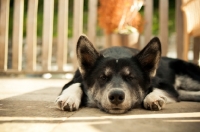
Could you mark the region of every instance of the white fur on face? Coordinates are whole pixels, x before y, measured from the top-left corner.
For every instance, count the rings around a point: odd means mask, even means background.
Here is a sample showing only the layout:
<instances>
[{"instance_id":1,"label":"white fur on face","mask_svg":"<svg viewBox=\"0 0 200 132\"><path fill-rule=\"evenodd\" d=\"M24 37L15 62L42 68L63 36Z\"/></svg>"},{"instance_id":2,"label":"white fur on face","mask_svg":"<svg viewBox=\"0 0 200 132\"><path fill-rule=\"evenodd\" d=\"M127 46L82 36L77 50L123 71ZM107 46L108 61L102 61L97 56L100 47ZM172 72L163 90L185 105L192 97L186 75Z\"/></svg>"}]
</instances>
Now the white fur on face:
<instances>
[{"instance_id":1,"label":"white fur on face","mask_svg":"<svg viewBox=\"0 0 200 132\"><path fill-rule=\"evenodd\" d=\"M119 88L113 88L112 85L107 85L105 89L102 91L101 89L97 88L96 89L94 85L89 91L88 89L88 94L87 92L88 98L88 106L91 107L98 107L109 113L114 113L116 114L123 113L129 110L132 106L133 103L134 105L136 101L137 103L137 96L133 92L132 95L130 91L125 85L121 85L123 86ZM124 103L118 104L120 105L115 105L110 102L108 97L109 93L113 90L120 90L124 92L125 94L125 98L123 102ZM113 108L119 108L119 110L113 110ZM98 101L98 103L96 102L94 101Z\"/></svg>"},{"instance_id":2,"label":"white fur on face","mask_svg":"<svg viewBox=\"0 0 200 132\"><path fill-rule=\"evenodd\" d=\"M104 74L106 75L110 75L108 74L112 72L112 71L108 66L105 70Z\"/></svg>"},{"instance_id":3,"label":"white fur on face","mask_svg":"<svg viewBox=\"0 0 200 132\"><path fill-rule=\"evenodd\" d=\"M124 75L129 75L130 73L130 69L127 67L126 66L123 70L123 72L126 74Z\"/></svg>"},{"instance_id":4,"label":"white fur on face","mask_svg":"<svg viewBox=\"0 0 200 132\"><path fill-rule=\"evenodd\" d=\"M82 94L83 94L82 90L80 86L80 83L77 83L73 84L64 90L61 95L57 97L56 102L58 106L61 110L65 110L69 111L78 110L79 107L81 102Z\"/></svg>"}]
</instances>

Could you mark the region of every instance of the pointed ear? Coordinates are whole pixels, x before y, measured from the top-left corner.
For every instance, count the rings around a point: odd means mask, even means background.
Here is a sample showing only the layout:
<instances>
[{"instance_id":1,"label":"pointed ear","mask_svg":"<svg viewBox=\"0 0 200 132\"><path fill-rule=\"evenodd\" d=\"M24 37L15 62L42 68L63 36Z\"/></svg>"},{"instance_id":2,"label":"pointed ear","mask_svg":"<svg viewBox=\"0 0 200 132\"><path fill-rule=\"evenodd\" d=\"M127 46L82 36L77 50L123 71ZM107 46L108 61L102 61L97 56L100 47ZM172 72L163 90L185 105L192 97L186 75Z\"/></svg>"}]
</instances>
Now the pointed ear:
<instances>
[{"instance_id":1,"label":"pointed ear","mask_svg":"<svg viewBox=\"0 0 200 132\"><path fill-rule=\"evenodd\" d=\"M83 35L79 37L77 44L77 50L76 48L78 62L79 66L79 69L83 77L85 74L85 72L90 70L94 65L97 59L100 55L94 47L92 43L90 42L86 36Z\"/></svg>"},{"instance_id":2,"label":"pointed ear","mask_svg":"<svg viewBox=\"0 0 200 132\"><path fill-rule=\"evenodd\" d=\"M156 37L152 39L143 49L143 50L139 52L136 56L136 57L141 65L144 71L148 73L150 76L151 77L155 76L157 68L158 68L159 61L161 56L161 44L159 38Z\"/></svg>"}]
</instances>

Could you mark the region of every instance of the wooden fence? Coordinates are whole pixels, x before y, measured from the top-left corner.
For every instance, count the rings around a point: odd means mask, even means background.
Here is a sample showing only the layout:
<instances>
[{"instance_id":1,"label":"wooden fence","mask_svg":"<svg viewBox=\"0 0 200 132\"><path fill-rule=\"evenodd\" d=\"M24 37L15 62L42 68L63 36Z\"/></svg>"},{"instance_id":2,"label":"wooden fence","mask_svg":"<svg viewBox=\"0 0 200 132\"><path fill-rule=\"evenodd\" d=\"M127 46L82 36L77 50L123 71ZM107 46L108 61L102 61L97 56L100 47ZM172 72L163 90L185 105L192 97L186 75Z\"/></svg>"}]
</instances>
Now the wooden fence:
<instances>
[{"instance_id":1,"label":"wooden fence","mask_svg":"<svg viewBox=\"0 0 200 132\"><path fill-rule=\"evenodd\" d=\"M67 62L67 39L68 17L68 0L58 0L58 8L57 47L57 70L52 70L51 67L52 51L53 29L54 0L44 0L43 15L42 51L42 70L37 70L36 66L37 56L36 58L37 38L37 18L38 4L38 0L29 0L28 3L26 40L26 67L24 70L22 67L22 56L23 26L24 0L15 0L14 3L13 33L12 38L12 68L8 70L8 36L9 18L10 4L10 0L0 0L0 72L15 73L44 73L48 72L52 73L56 73L71 72L64 70L64 66ZM78 38L82 33L83 21L83 0L74 0L73 34L74 51L75 49L75 44ZM88 16L90 28L87 33L93 42L94 41L95 35L96 20L97 11L96 13L97 5L97 0L90 0L89 3L89 16Z\"/></svg>"},{"instance_id":2,"label":"wooden fence","mask_svg":"<svg viewBox=\"0 0 200 132\"><path fill-rule=\"evenodd\" d=\"M68 33L66 29L68 28L68 0L58 0L58 15L57 52L57 61L56 63L57 67L56 71L51 68L53 31L53 22L54 4L54 0L44 0L43 14L43 18L42 51L42 69L38 70L36 67L36 62L38 58L36 57L37 39L37 22L38 0L28 0L27 24L26 39L26 66L23 70L22 65L22 56L23 26L24 4L24 0L14 0L14 13L12 43L12 67L8 69L8 32L9 22L10 0L0 0L0 73L35 73L33 74L42 73L59 73L72 72L70 71L65 71L64 68L67 62L67 44L68 40L67 35ZM159 28L160 26L159 37L161 38L163 51L163 55L167 55L168 37L168 10L169 0L159 0ZM73 14L73 51L75 51L76 42L78 38L83 32L83 0L74 0ZM95 42L96 33L97 15L97 0L89 0L88 7L89 7L88 16L88 32L86 33L92 42ZM146 23L144 31L145 42L148 42L152 36L152 30L153 8L153 0L146 0L145 3L144 15ZM183 36L182 30L183 26L182 21L182 13L180 9L181 0L176 0L176 22L178 23L176 27L177 39L177 43L180 47L183 39L179 39ZM75 64L75 59L73 59L73 64Z\"/></svg>"}]
</instances>

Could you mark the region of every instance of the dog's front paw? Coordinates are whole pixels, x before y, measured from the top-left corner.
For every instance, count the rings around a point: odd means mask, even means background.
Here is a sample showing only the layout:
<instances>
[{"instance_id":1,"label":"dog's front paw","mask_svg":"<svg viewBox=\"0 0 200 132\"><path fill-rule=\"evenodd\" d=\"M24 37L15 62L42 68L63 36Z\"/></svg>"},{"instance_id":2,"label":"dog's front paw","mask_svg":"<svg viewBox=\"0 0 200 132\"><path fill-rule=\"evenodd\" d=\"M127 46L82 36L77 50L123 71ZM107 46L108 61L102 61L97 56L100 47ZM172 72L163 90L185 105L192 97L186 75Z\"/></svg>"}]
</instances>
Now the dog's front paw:
<instances>
[{"instance_id":1,"label":"dog's front paw","mask_svg":"<svg viewBox=\"0 0 200 132\"><path fill-rule=\"evenodd\" d=\"M58 95L56 102L58 106L61 110L69 111L73 111L78 110L80 104L80 100L78 99L76 99L78 98L74 96L60 95L59 97Z\"/></svg>"},{"instance_id":2,"label":"dog's front paw","mask_svg":"<svg viewBox=\"0 0 200 132\"><path fill-rule=\"evenodd\" d=\"M75 83L77 84L73 84L69 87L64 90L61 95L57 97L56 102L58 106L61 110L69 111L73 111L78 110L81 102L82 94L82 90L80 86L80 83Z\"/></svg>"},{"instance_id":3,"label":"dog's front paw","mask_svg":"<svg viewBox=\"0 0 200 132\"><path fill-rule=\"evenodd\" d=\"M152 93L151 93L149 94L145 97L145 98L143 102L144 107L147 109L159 111L159 110L163 109L163 108L166 103L166 98L164 97L162 97L158 95L156 95Z\"/></svg>"}]
</instances>

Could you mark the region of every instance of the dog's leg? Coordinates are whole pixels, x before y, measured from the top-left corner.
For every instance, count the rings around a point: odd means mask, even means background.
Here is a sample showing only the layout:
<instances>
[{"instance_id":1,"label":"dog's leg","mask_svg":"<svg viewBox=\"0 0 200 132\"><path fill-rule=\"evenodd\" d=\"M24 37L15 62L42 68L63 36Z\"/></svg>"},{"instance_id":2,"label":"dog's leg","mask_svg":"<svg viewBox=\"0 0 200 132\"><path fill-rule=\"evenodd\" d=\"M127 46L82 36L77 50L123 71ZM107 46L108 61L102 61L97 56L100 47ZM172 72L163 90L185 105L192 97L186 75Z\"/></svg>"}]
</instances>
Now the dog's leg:
<instances>
[{"instance_id":1,"label":"dog's leg","mask_svg":"<svg viewBox=\"0 0 200 132\"><path fill-rule=\"evenodd\" d=\"M179 94L179 100L186 101L198 101L199 103L200 99L200 83L196 78L196 80L188 76L184 75L185 76L181 75L183 76L176 76L175 85L175 87L176 89Z\"/></svg>"},{"instance_id":2,"label":"dog's leg","mask_svg":"<svg viewBox=\"0 0 200 132\"><path fill-rule=\"evenodd\" d=\"M79 106L80 106L81 100L83 93L83 92L80 86L82 84L78 83L75 83L71 85L67 88L62 91L61 95L57 97L56 102L58 106L61 110L72 111L78 110Z\"/></svg>"},{"instance_id":3,"label":"dog's leg","mask_svg":"<svg viewBox=\"0 0 200 132\"><path fill-rule=\"evenodd\" d=\"M175 102L176 100L165 91L157 88L154 88L153 91L146 96L143 102L143 104L146 109L155 110L159 110L163 109L163 108L166 103Z\"/></svg>"},{"instance_id":4,"label":"dog's leg","mask_svg":"<svg viewBox=\"0 0 200 132\"><path fill-rule=\"evenodd\" d=\"M200 83L199 81L192 78L186 75L182 76L184 75L178 76L177 74L175 81L175 87L178 91L180 89L188 91L200 91Z\"/></svg>"},{"instance_id":5,"label":"dog's leg","mask_svg":"<svg viewBox=\"0 0 200 132\"><path fill-rule=\"evenodd\" d=\"M195 101L200 102L200 91L190 91L182 90L178 90L179 96L180 94L179 98L180 100L185 101Z\"/></svg>"}]
</instances>

